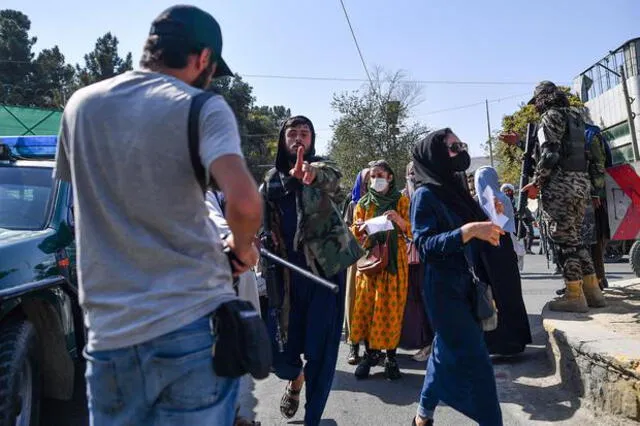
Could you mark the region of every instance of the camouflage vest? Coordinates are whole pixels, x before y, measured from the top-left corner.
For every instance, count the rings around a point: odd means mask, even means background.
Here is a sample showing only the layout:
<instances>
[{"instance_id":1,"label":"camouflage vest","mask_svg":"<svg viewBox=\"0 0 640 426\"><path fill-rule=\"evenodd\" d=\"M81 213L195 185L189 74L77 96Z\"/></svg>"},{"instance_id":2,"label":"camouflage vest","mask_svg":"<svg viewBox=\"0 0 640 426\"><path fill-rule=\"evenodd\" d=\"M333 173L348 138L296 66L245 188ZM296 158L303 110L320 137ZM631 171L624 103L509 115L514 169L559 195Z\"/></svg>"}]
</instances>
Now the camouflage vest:
<instances>
[{"instance_id":1,"label":"camouflage vest","mask_svg":"<svg viewBox=\"0 0 640 426\"><path fill-rule=\"evenodd\" d=\"M587 172L588 168L588 157L586 149L585 136L585 127L584 122L578 114L571 111L565 114L566 120L566 128L561 147L561 156L559 164L563 171L580 172Z\"/></svg>"}]
</instances>

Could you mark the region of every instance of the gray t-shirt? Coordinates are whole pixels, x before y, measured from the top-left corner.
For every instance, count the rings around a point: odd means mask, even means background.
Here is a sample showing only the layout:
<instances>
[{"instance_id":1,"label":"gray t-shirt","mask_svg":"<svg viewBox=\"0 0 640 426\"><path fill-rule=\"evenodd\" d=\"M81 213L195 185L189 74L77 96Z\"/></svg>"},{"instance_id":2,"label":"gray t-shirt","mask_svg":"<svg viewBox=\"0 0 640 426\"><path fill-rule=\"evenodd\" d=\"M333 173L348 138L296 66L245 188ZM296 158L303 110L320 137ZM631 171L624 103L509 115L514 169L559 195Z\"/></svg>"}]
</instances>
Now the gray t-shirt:
<instances>
[{"instance_id":1,"label":"gray t-shirt","mask_svg":"<svg viewBox=\"0 0 640 426\"><path fill-rule=\"evenodd\" d=\"M192 96L200 91L173 77L149 71L132 71L79 90L69 100L62 118L55 177L73 182L74 192L80 302L85 312L89 350L109 350L138 344L175 330L215 310L218 305L235 297L231 284L231 271L218 232L208 217L208 212L190 160L188 145L188 114ZM237 123L230 108L221 96L214 96L204 105L200 117L200 158L207 171L213 161L224 155L242 155Z\"/></svg>"}]
</instances>

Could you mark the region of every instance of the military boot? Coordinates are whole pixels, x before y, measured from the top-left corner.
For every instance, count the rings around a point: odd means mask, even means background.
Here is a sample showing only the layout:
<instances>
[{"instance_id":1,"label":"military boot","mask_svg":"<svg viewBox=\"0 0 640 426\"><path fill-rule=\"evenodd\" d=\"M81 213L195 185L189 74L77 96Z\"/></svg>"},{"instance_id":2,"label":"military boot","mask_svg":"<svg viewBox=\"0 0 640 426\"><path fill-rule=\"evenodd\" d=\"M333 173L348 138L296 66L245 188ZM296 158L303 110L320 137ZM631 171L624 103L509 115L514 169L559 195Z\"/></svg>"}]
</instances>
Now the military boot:
<instances>
[{"instance_id":1,"label":"military boot","mask_svg":"<svg viewBox=\"0 0 640 426\"><path fill-rule=\"evenodd\" d=\"M588 305L582 287L584 282L580 281L566 281L566 291L563 296L549 303L549 309L552 311L573 312L584 313L588 312Z\"/></svg>"},{"instance_id":2,"label":"military boot","mask_svg":"<svg viewBox=\"0 0 640 426\"><path fill-rule=\"evenodd\" d=\"M593 307L597 308L606 306L606 302L603 294L600 287L596 274L591 274L584 277L584 281L583 289L586 300L589 307Z\"/></svg>"}]
</instances>

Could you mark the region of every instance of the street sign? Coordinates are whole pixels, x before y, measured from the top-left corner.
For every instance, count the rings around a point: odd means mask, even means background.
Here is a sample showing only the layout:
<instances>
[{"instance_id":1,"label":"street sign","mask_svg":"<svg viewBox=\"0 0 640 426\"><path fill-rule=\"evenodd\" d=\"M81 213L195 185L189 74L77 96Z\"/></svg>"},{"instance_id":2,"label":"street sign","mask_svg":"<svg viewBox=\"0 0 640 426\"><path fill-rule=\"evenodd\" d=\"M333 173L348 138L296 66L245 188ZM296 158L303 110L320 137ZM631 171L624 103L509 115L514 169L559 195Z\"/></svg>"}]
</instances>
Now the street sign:
<instances>
[{"instance_id":1,"label":"street sign","mask_svg":"<svg viewBox=\"0 0 640 426\"><path fill-rule=\"evenodd\" d=\"M611 167L607 169L606 180L606 186L608 209L608 214L611 237L614 240L632 240L640 238L640 177L638 173L640 170L640 162L633 164L623 164Z\"/></svg>"}]
</instances>

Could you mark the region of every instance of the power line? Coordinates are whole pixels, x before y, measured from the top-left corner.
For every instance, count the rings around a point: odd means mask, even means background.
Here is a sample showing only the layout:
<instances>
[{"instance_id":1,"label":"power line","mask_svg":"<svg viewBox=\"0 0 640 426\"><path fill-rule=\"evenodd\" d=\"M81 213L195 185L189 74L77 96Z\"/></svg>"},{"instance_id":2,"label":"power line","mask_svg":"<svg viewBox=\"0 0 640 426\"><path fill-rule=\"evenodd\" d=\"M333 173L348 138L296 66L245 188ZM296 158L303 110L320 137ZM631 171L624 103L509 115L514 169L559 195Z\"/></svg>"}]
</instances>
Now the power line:
<instances>
[{"instance_id":1,"label":"power line","mask_svg":"<svg viewBox=\"0 0 640 426\"><path fill-rule=\"evenodd\" d=\"M461 80L421 80L408 79L398 81L399 84L446 85L532 85L540 83L531 81L489 81L473 80L469 81ZM281 79L286 80L326 81L355 82L370 82L369 80L360 78L336 77L312 76L273 75L261 74L240 74L241 76L249 78ZM559 82L556 84L567 84L567 82Z\"/></svg>"},{"instance_id":2,"label":"power line","mask_svg":"<svg viewBox=\"0 0 640 426\"><path fill-rule=\"evenodd\" d=\"M485 105L486 102L491 103L499 103L499 102L512 99L530 95L530 92L518 94L504 97L485 100L480 101L468 104L451 107L443 109L436 110L425 112L424 114L420 114L416 116L417 118L440 113L454 111L471 108L476 106ZM245 134L242 136L251 137L257 137L278 136L280 133L264 133L262 134ZM324 132L334 130L330 128L324 129L316 129L316 133Z\"/></svg>"},{"instance_id":3,"label":"power line","mask_svg":"<svg viewBox=\"0 0 640 426\"><path fill-rule=\"evenodd\" d=\"M443 85L527 85L529 86L538 84L538 81L527 81L481 80L423 80L408 79L398 81L399 84ZM364 67L369 79L332 76L312 76L261 74L238 74L242 77L249 78L277 79L284 80L320 81L335 82L355 82L359 83L372 81L366 67L363 62ZM31 63L27 61L20 61L0 59L0 63ZM558 81L557 84L566 85L572 84L570 82Z\"/></svg>"},{"instance_id":4,"label":"power line","mask_svg":"<svg viewBox=\"0 0 640 426\"><path fill-rule=\"evenodd\" d=\"M359 55L361 61L366 74L369 81L373 90L373 82L370 74L367 67L360 47L358 42L354 31L347 11L343 0L340 0L340 3L350 30L351 34Z\"/></svg>"},{"instance_id":5,"label":"power line","mask_svg":"<svg viewBox=\"0 0 640 426\"><path fill-rule=\"evenodd\" d=\"M419 115L422 116L431 115L440 113L453 111L470 108L475 106L484 105L486 101L481 101L469 104L452 107L443 109L426 112L425 114ZM502 101L516 98L524 96L529 95L529 92L525 93L499 98L488 100L488 103L497 103Z\"/></svg>"}]
</instances>

